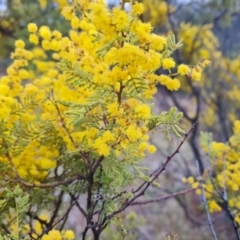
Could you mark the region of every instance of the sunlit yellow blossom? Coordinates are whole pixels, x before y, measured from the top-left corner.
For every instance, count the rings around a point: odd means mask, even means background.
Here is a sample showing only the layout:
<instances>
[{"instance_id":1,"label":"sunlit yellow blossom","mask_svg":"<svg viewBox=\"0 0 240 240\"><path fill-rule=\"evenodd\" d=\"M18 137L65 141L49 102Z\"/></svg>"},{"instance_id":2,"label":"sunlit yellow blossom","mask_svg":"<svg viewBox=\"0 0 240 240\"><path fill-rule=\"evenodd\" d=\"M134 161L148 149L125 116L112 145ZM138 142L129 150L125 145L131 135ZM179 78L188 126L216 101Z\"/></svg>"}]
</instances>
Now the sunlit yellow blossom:
<instances>
[{"instance_id":1,"label":"sunlit yellow blossom","mask_svg":"<svg viewBox=\"0 0 240 240\"><path fill-rule=\"evenodd\" d=\"M173 91L175 91L179 89L181 84L180 85L180 81L176 78L169 80L166 84L167 89L171 91L175 90Z\"/></svg>"},{"instance_id":2,"label":"sunlit yellow blossom","mask_svg":"<svg viewBox=\"0 0 240 240\"><path fill-rule=\"evenodd\" d=\"M240 135L240 121L238 120L237 119L234 123L234 134L236 135Z\"/></svg>"},{"instance_id":3,"label":"sunlit yellow blossom","mask_svg":"<svg viewBox=\"0 0 240 240\"><path fill-rule=\"evenodd\" d=\"M162 74L158 76L157 79L160 84L165 85L170 81L171 81L171 78L169 76Z\"/></svg>"},{"instance_id":4,"label":"sunlit yellow blossom","mask_svg":"<svg viewBox=\"0 0 240 240\"><path fill-rule=\"evenodd\" d=\"M208 202L209 206L209 211L212 212L216 212L221 211L221 207L214 201L210 201Z\"/></svg>"},{"instance_id":5,"label":"sunlit yellow blossom","mask_svg":"<svg viewBox=\"0 0 240 240\"><path fill-rule=\"evenodd\" d=\"M180 85L180 81L176 78L173 79L168 76L161 74L163 75L158 76L157 80L159 80L157 81L168 88L166 89L172 90L170 91L177 90L179 89L181 84Z\"/></svg>"},{"instance_id":6,"label":"sunlit yellow blossom","mask_svg":"<svg viewBox=\"0 0 240 240\"><path fill-rule=\"evenodd\" d=\"M204 67L206 67L212 62L208 60L204 60L201 65Z\"/></svg>"},{"instance_id":7,"label":"sunlit yellow blossom","mask_svg":"<svg viewBox=\"0 0 240 240\"><path fill-rule=\"evenodd\" d=\"M150 153L152 154L155 153L157 149L156 148L154 145L150 145L150 147L149 145L147 149L149 152Z\"/></svg>"},{"instance_id":8,"label":"sunlit yellow blossom","mask_svg":"<svg viewBox=\"0 0 240 240\"><path fill-rule=\"evenodd\" d=\"M36 46L39 42L39 39L37 35L35 34L30 34L29 36L29 40L30 42L35 44Z\"/></svg>"},{"instance_id":9,"label":"sunlit yellow blossom","mask_svg":"<svg viewBox=\"0 0 240 240\"><path fill-rule=\"evenodd\" d=\"M40 158L39 160L38 158L38 163L37 163L39 167L40 167L45 170L48 170L52 168L56 167L57 163L47 158Z\"/></svg>"},{"instance_id":10,"label":"sunlit yellow blossom","mask_svg":"<svg viewBox=\"0 0 240 240\"><path fill-rule=\"evenodd\" d=\"M62 15L68 20L71 20L75 15L74 8L72 7L66 6L68 7L64 7L62 11Z\"/></svg>"},{"instance_id":11,"label":"sunlit yellow blossom","mask_svg":"<svg viewBox=\"0 0 240 240\"><path fill-rule=\"evenodd\" d=\"M125 30L128 25L130 20L129 16L126 12L122 10L118 7L115 7L113 10L113 23L118 31L120 31Z\"/></svg>"},{"instance_id":12,"label":"sunlit yellow blossom","mask_svg":"<svg viewBox=\"0 0 240 240\"><path fill-rule=\"evenodd\" d=\"M192 188L197 188L199 186L199 182L196 182L192 184Z\"/></svg>"},{"instance_id":13,"label":"sunlit yellow blossom","mask_svg":"<svg viewBox=\"0 0 240 240\"><path fill-rule=\"evenodd\" d=\"M38 92L38 88L34 85L29 83L30 84L27 84L24 90L27 94L34 94Z\"/></svg>"},{"instance_id":14,"label":"sunlit yellow blossom","mask_svg":"<svg viewBox=\"0 0 240 240\"><path fill-rule=\"evenodd\" d=\"M186 65L184 64L182 64L178 66L178 73L181 75L185 75L189 73L190 72L190 68Z\"/></svg>"},{"instance_id":15,"label":"sunlit yellow blossom","mask_svg":"<svg viewBox=\"0 0 240 240\"><path fill-rule=\"evenodd\" d=\"M195 191L197 195L202 195L202 191L199 187L198 189L195 190L197 191Z\"/></svg>"},{"instance_id":16,"label":"sunlit yellow blossom","mask_svg":"<svg viewBox=\"0 0 240 240\"><path fill-rule=\"evenodd\" d=\"M119 115L119 107L117 102L114 102L108 105L108 111L111 116L115 116Z\"/></svg>"},{"instance_id":17,"label":"sunlit yellow blossom","mask_svg":"<svg viewBox=\"0 0 240 240\"><path fill-rule=\"evenodd\" d=\"M62 237L60 232L56 230L52 230L50 231L48 232L50 233L43 235L44 236L40 239L43 240L62 240Z\"/></svg>"},{"instance_id":18,"label":"sunlit yellow blossom","mask_svg":"<svg viewBox=\"0 0 240 240\"><path fill-rule=\"evenodd\" d=\"M54 60L59 60L60 58L59 54L55 53L54 54L53 52L52 57Z\"/></svg>"},{"instance_id":19,"label":"sunlit yellow blossom","mask_svg":"<svg viewBox=\"0 0 240 240\"><path fill-rule=\"evenodd\" d=\"M126 132L127 136L129 139L129 140L134 142L138 140L142 137L142 134L136 126L132 125L131 125L127 128Z\"/></svg>"},{"instance_id":20,"label":"sunlit yellow blossom","mask_svg":"<svg viewBox=\"0 0 240 240\"><path fill-rule=\"evenodd\" d=\"M150 118L151 114L151 110L149 106L145 105L138 105L135 109L135 111L139 118L148 119Z\"/></svg>"},{"instance_id":21,"label":"sunlit yellow blossom","mask_svg":"<svg viewBox=\"0 0 240 240\"><path fill-rule=\"evenodd\" d=\"M102 136L103 141L110 142L114 140L115 140L115 138L113 134L108 130L107 132L106 130Z\"/></svg>"},{"instance_id":22,"label":"sunlit yellow blossom","mask_svg":"<svg viewBox=\"0 0 240 240\"><path fill-rule=\"evenodd\" d=\"M38 29L37 25L34 23L29 23L28 26L28 31L31 33L36 33Z\"/></svg>"},{"instance_id":23,"label":"sunlit yellow blossom","mask_svg":"<svg viewBox=\"0 0 240 240\"><path fill-rule=\"evenodd\" d=\"M133 3L132 9L132 13L138 15L142 14L144 11L144 5L142 3L138 3L138 2L134 4Z\"/></svg>"},{"instance_id":24,"label":"sunlit yellow blossom","mask_svg":"<svg viewBox=\"0 0 240 240\"><path fill-rule=\"evenodd\" d=\"M105 142L102 138L98 138L95 142L95 144L94 145L99 155L104 156L109 156L110 152L110 148Z\"/></svg>"},{"instance_id":25,"label":"sunlit yellow blossom","mask_svg":"<svg viewBox=\"0 0 240 240\"><path fill-rule=\"evenodd\" d=\"M145 151L146 150L148 146L147 142L141 142L139 146L139 151Z\"/></svg>"},{"instance_id":26,"label":"sunlit yellow blossom","mask_svg":"<svg viewBox=\"0 0 240 240\"><path fill-rule=\"evenodd\" d=\"M61 32L60 32L56 30L55 29L52 33L52 36L56 38L58 40L59 40L63 37L62 36Z\"/></svg>"},{"instance_id":27,"label":"sunlit yellow blossom","mask_svg":"<svg viewBox=\"0 0 240 240\"><path fill-rule=\"evenodd\" d=\"M52 34L48 26L41 26L39 30L39 33L42 38L47 40L51 40L50 39L52 35Z\"/></svg>"},{"instance_id":28,"label":"sunlit yellow blossom","mask_svg":"<svg viewBox=\"0 0 240 240\"><path fill-rule=\"evenodd\" d=\"M15 47L23 49L25 46L25 45L24 41L20 40L16 40L18 41L15 41Z\"/></svg>"},{"instance_id":29,"label":"sunlit yellow blossom","mask_svg":"<svg viewBox=\"0 0 240 240\"><path fill-rule=\"evenodd\" d=\"M200 72L195 69L193 69L191 74L191 78L196 81L200 81L201 77L201 72Z\"/></svg>"},{"instance_id":30,"label":"sunlit yellow blossom","mask_svg":"<svg viewBox=\"0 0 240 240\"><path fill-rule=\"evenodd\" d=\"M164 69L170 69L175 67L175 61L171 58L166 58L162 60L162 65Z\"/></svg>"},{"instance_id":31,"label":"sunlit yellow blossom","mask_svg":"<svg viewBox=\"0 0 240 240\"><path fill-rule=\"evenodd\" d=\"M167 39L164 37L153 34L150 37L150 44L151 48L157 51L162 51L167 42Z\"/></svg>"},{"instance_id":32,"label":"sunlit yellow blossom","mask_svg":"<svg viewBox=\"0 0 240 240\"><path fill-rule=\"evenodd\" d=\"M33 53L29 51L25 51L25 56L27 60L31 60L33 57Z\"/></svg>"},{"instance_id":33,"label":"sunlit yellow blossom","mask_svg":"<svg viewBox=\"0 0 240 240\"><path fill-rule=\"evenodd\" d=\"M9 92L10 88L8 85L2 84L0 82L0 95L2 95L6 96Z\"/></svg>"},{"instance_id":34,"label":"sunlit yellow blossom","mask_svg":"<svg viewBox=\"0 0 240 240\"><path fill-rule=\"evenodd\" d=\"M45 40L45 38L42 42L42 46L44 50L50 50L51 48L51 42L49 40Z\"/></svg>"},{"instance_id":35,"label":"sunlit yellow blossom","mask_svg":"<svg viewBox=\"0 0 240 240\"><path fill-rule=\"evenodd\" d=\"M189 184L193 184L194 182L194 178L191 176L187 178L187 180Z\"/></svg>"},{"instance_id":36,"label":"sunlit yellow blossom","mask_svg":"<svg viewBox=\"0 0 240 240\"><path fill-rule=\"evenodd\" d=\"M73 17L71 20L71 25L73 29L78 29L80 26L80 21L78 17Z\"/></svg>"},{"instance_id":37,"label":"sunlit yellow blossom","mask_svg":"<svg viewBox=\"0 0 240 240\"><path fill-rule=\"evenodd\" d=\"M29 76L28 70L27 72L25 69L20 69L19 72L19 77L22 79L27 79Z\"/></svg>"},{"instance_id":38,"label":"sunlit yellow blossom","mask_svg":"<svg viewBox=\"0 0 240 240\"><path fill-rule=\"evenodd\" d=\"M238 184L234 183L231 185L232 190L234 191L238 191L239 189L239 188Z\"/></svg>"},{"instance_id":39,"label":"sunlit yellow blossom","mask_svg":"<svg viewBox=\"0 0 240 240\"><path fill-rule=\"evenodd\" d=\"M39 47L36 47L32 50L33 58L46 58L47 56L43 49Z\"/></svg>"},{"instance_id":40,"label":"sunlit yellow blossom","mask_svg":"<svg viewBox=\"0 0 240 240\"><path fill-rule=\"evenodd\" d=\"M66 230L63 236L65 238L68 240L74 240L75 237L73 231L69 230Z\"/></svg>"},{"instance_id":41,"label":"sunlit yellow blossom","mask_svg":"<svg viewBox=\"0 0 240 240\"><path fill-rule=\"evenodd\" d=\"M51 50L56 51L60 51L61 49L61 42L56 40L57 39L52 39L54 40L51 40L50 44Z\"/></svg>"}]
</instances>

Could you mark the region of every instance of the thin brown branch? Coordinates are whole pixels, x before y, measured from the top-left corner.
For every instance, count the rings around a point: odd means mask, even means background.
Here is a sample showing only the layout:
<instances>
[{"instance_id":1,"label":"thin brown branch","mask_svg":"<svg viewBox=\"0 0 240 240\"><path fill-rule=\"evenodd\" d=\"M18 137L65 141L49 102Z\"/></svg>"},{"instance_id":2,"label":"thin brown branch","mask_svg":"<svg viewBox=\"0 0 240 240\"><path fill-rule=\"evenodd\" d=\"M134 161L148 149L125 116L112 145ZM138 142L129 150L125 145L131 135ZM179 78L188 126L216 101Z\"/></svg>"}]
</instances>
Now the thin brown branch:
<instances>
[{"instance_id":1,"label":"thin brown branch","mask_svg":"<svg viewBox=\"0 0 240 240\"><path fill-rule=\"evenodd\" d=\"M124 10L125 2L125 0L121 0L121 9Z\"/></svg>"},{"instance_id":2,"label":"thin brown branch","mask_svg":"<svg viewBox=\"0 0 240 240\"><path fill-rule=\"evenodd\" d=\"M30 183L26 182L21 179L15 180L8 179L8 180L13 182L20 183L28 187L37 188L51 188L56 187L62 185L67 185L71 183L76 180L84 179L88 179L88 174L87 176L77 175L71 178L60 181L52 182L53 183L38 184Z\"/></svg>"},{"instance_id":3,"label":"thin brown branch","mask_svg":"<svg viewBox=\"0 0 240 240\"><path fill-rule=\"evenodd\" d=\"M192 192L198 188L190 188L192 189L188 189L181 191L168 195L161 197L156 198L154 199L142 201L137 201L132 203L131 205L143 205L155 202L159 202L165 200L167 200L174 197L185 194L191 192Z\"/></svg>"},{"instance_id":4,"label":"thin brown branch","mask_svg":"<svg viewBox=\"0 0 240 240\"><path fill-rule=\"evenodd\" d=\"M200 170L199 162L197 160L196 162L198 173L198 174L200 181L199 180L202 192L202 201L207 214L208 223L212 234L214 239L217 240L218 240L214 227L212 222L211 215L210 213L208 204L205 191L203 184L203 181L202 176Z\"/></svg>"},{"instance_id":5,"label":"thin brown branch","mask_svg":"<svg viewBox=\"0 0 240 240\"><path fill-rule=\"evenodd\" d=\"M51 227L57 217L58 214L63 201L64 191L61 191L59 195L57 200L54 205L55 208L52 215L50 220L48 224L47 223L47 227Z\"/></svg>"},{"instance_id":6,"label":"thin brown branch","mask_svg":"<svg viewBox=\"0 0 240 240\"><path fill-rule=\"evenodd\" d=\"M72 200L75 200L76 204L76 206L86 219L87 215L87 213L81 206L75 197L72 193L69 193L70 196Z\"/></svg>"},{"instance_id":7,"label":"thin brown branch","mask_svg":"<svg viewBox=\"0 0 240 240\"><path fill-rule=\"evenodd\" d=\"M73 139L68 128L67 127L63 116L62 115L60 110L56 102L55 101L53 89L51 93L52 95L52 100L50 97L49 99L55 107L59 116L60 120L62 126L66 132L70 140L75 148L77 147L76 144Z\"/></svg>"},{"instance_id":8,"label":"thin brown branch","mask_svg":"<svg viewBox=\"0 0 240 240\"><path fill-rule=\"evenodd\" d=\"M38 240L39 239L45 234L46 234L57 225L66 218L69 214L71 210L75 204L75 201L73 201L70 205L66 212L59 220L52 224L52 225L42 232L43 233L39 236Z\"/></svg>"},{"instance_id":9,"label":"thin brown branch","mask_svg":"<svg viewBox=\"0 0 240 240\"><path fill-rule=\"evenodd\" d=\"M123 84L122 83L121 81L120 86L119 92L117 92L118 102L120 108L122 96L122 92L124 88Z\"/></svg>"},{"instance_id":10,"label":"thin brown branch","mask_svg":"<svg viewBox=\"0 0 240 240\"><path fill-rule=\"evenodd\" d=\"M13 172L14 172L16 178L19 179L20 179L20 177L14 165L10 154L8 150L8 146L6 145L4 141L3 142L3 147L5 147L7 151L6 152L6 156L9 162Z\"/></svg>"}]
</instances>

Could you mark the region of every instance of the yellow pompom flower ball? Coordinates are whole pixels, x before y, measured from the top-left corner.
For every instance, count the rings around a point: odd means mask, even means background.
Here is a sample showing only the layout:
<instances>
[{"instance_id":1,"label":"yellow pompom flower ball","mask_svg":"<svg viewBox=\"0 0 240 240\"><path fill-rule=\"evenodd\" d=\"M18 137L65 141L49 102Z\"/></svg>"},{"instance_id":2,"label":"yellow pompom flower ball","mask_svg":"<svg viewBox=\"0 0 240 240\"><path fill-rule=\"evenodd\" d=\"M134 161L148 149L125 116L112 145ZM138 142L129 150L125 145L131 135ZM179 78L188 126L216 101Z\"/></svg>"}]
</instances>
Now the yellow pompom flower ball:
<instances>
[{"instance_id":1,"label":"yellow pompom flower ball","mask_svg":"<svg viewBox=\"0 0 240 240\"><path fill-rule=\"evenodd\" d=\"M175 67L175 61L171 58L165 58L164 60L163 58L162 64L163 68L168 70Z\"/></svg>"},{"instance_id":2,"label":"yellow pompom flower ball","mask_svg":"<svg viewBox=\"0 0 240 240\"><path fill-rule=\"evenodd\" d=\"M23 40L18 40L16 41L15 42L15 47L23 49L25 46L25 44Z\"/></svg>"},{"instance_id":3,"label":"yellow pompom flower ball","mask_svg":"<svg viewBox=\"0 0 240 240\"><path fill-rule=\"evenodd\" d=\"M190 72L190 68L186 65L184 64L182 64L178 66L178 73L181 75L186 75Z\"/></svg>"},{"instance_id":4,"label":"yellow pompom flower ball","mask_svg":"<svg viewBox=\"0 0 240 240\"><path fill-rule=\"evenodd\" d=\"M36 33L38 29L37 25L34 23L29 23L28 26L28 31L31 33Z\"/></svg>"},{"instance_id":5,"label":"yellow pompom flower ball","mask_svg":"<svg viewBox=\"0 0 240 240\"><path fill-rule=\"evenodd\" d=\"M52 34L48 26L43 26L39 29L39 33L40 35L43 39L50 40L52 35Z\"/></svg>"},{"instance_id":6,"label":"yellow pompom flower ball","mask_svg":"<svg viewBox=\"0 0 240 240\"><path fill-rule=\"evenodd\" d=\"M73 231L69 230L68 230L64 233L63 237L67 239L68 240L74 240L75 237Z\"/></svg>"}]
</instances>

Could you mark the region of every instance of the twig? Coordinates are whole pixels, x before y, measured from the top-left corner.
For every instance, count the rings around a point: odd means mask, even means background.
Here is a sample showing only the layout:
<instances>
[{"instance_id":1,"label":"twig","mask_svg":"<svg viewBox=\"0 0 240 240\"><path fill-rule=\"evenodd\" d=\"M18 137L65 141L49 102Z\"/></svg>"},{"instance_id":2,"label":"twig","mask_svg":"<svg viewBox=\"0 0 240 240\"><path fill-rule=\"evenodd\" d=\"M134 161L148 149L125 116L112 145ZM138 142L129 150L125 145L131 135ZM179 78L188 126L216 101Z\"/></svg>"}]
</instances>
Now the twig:
<instances>
[{"instance_id":1,"label":"twig","mask_svg":"<svg viewBox=\"0 0 240 240\"><path fill-rule=\"evenodd\" d=\"M137 201L132 203L131 205L143 205L155 202L159 202L165 200L181 195L191 192L197 189L198 188L192 188L194 189L190 188L192 189L188 189L181 191L168 195L161 197L156 198L154 199L142 201Z\"/></svg>"},{"instance_id":2,"label":"twig","mask_svg":"<svg viewBox=\"0 0 240 240\"><path fill-rule=\"evenodd\" d=\"M51 92L51 97L49 97L49 102L50 100L56 109L58 114L58 116L59 116L62 127L63 127L67 134L74 147L76 148L77 146L72 137L69 130L66 125L64 117L63 117L59 108L56 102L55 103L54 93L52 89Z\"/></svg>"},{"instance_id":3,"label":"twig","mask_svg":"<svg viewBox=\"0 0 240 240\"><path fill-rule=\"evenodd\" d=\"M69 207L63 216L57 221L45 229L38 238L39 239L45 234L46 234L57 225L62 221L63 221L63 223L61 227L59 228L62 229L67 219L70 212L73 207L77 202L82 190L84 186L84 184L82 184L80 188L77 196L72 198L72 199L71 203Z\"/></svg>"},{"instance_id":4,"label":"twig","mask_svg":"<svg viewBox=\"0 0 240 240\"><path fill-rule=\"evenodd\" d=\"M64 194L64 191L62 190L59 195L58 198L59 199L55 202L54 206L55 204L55 208L52 215L50 220L48 224L47 223L47 227L51 227L55 220L57 216L62 203L63 198Z\"/></svg>"},{"instance_id":5,"label":"twig","mask_svg":"<svg viewBox=\"0 0 240 240\"><path fill-rule=\"evenodd\" d=\"M76 204L76 206L83 215L85 217L87 217L87 213L81 206L75 197L72 193L69 193L70 196L72 200L75 200Z\"/></svg>"},{"instance_id":6,"label":"twig","mask_svg":"<svg viewBox=\"0 0 240 240\"><path fill-rule=\"evenodd\" d=\"M120 89L118 93L117 91L118 103L120 108L122 96L122 92L125 86L124 87L121 81L120 85Z\"/></svg>"},{"instance_id":7,"label":"twig","mask_svg":"<svg viewBox=\"0 0 240 240\"><path fill-rule=\"evenodd\" d=\"M152 173L150 174L150 178L151 177L155 176L154 179L149 182L142 182L144 183L140 185L137 189L132 191L132 193L136 193L141 190L140 189L144 187L144 185L148 185L149 183L149 185L164 171L167 165L172 158L178 153L179 153L179 151L181 147L186 140L190 134L194 129L197 123L198 122L195 122L192 127L186 135L185 133L185 136L183 140L181 142L177 148L173 153L171 156L167 157L167 158L165 162L161 167L157 169Z\"/></svg>"},{"instance_id":8,"label":"twig","mask_svg":"<svg viewBox=\"0 0 240 240\"><path fill-rule=\"evenodd\" d=\"M199 177L199 180L202 192L202 199L207 215L208 223L210 227L212 234L215 240L218 240L216 233L214 229L214 227L212 223L211 216L209 210L207 201L205 191L203 184L203 181L202 176L200 170L199 162L196 159L196 164Z\"/></svg>"},{"instance_id":9,"label":"twig","mask_svg":"<svg viewBox=\"0 0 240 240\"><path fill-rule=\"evenodd\" d=\"M45 234L46 234L57 225L67 217L72 208L75 204L75 201L73 201L69 207L66 212L59 220L54 223L49 227L43 231L41 235L40 235L38 239L42 239L40 238Z\"/></svg>"},{"instance_id":10,"label":"twig","mask_svg":"<svg viewBox=\"0 0 240 240\"><path fill-rule=\"evenodd\" d=\"M121 10L124 10L125 2L125 0L121 0Z\"/></svg>"},{"instance_id":11,"label":"twig","mask_svg":"<svg viewBox=\"0 0 240 240\"><path fill-rule=\"evenodd\" d=\"M123 195L127 193L127 191L125 190L121 192L111 198L111 200L113 200L117 198L122 196Z\"/></svg>"},{"instance_id":12,"label":"twig","mask_svg":"<svg viewBox=\"0 0 240 240\"><path fill-rule=\"evenodd\" d=\"M9 231L6 225L2 223L1 226L4 231L8 234L11 234L10 229Z\"/></svg>"},{"instance_id":13,"label":"twig","mask_svg":"<svg viewBox=\"0 0 240 240\"><path fill-rule=\"evenodd\" d=\"M29 183L22 180L23 179L13 180L9 179L9 181L16 182L16 183L20 183L28 187L37 188L51 188L56 187L62 185L67 185L71 183L76 180L84 179L88 179L88 174L87 176L77 175L71 178L60 181L52 182L53 183L39 184Z\"/></svg>"},{"instance_id":14,"label":"twig","mask_svg":"<svg viewBox=\"0 0 240 240\"><path fill-rule=\"evenodd\" d=\"M102 185L101 179L103 170L101 163L105 157L101 156L96 163L92 168L90 171L88 182L87 197L87 211L88 213L86 217L86 225L84 230L82 233L82 239L86 239L86 235L89 229L92 229L92 231L94 235L99 234L97 230L96 231L96 227L98 227L98 224L94 223L92 219L95 214L95 209L100 199L101 201L102 197L102 194L101 196L100 192ZM92 200L94 181L94 175L96 172L98 167L100 167L100 171L98 179L98 185L96 197L94 204Z\"/></svg>"}]
</instances>

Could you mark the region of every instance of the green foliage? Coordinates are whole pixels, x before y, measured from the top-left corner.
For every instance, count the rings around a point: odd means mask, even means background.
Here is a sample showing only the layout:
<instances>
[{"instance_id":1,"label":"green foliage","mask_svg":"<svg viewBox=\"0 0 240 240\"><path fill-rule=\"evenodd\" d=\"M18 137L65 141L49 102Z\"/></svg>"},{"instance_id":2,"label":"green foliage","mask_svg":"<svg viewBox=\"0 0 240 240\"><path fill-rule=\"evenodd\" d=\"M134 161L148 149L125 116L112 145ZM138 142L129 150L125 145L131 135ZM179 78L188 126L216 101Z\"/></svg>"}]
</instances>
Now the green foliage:
<instances>
[{"instance_id":1,"label":"green foliage","mask_svg":"<svg viewBox=\"0 0 240 240\"><path fill-rule=\"evenodd\" d=\"M167 37L167 44L164 51L162 55L163 55L163 58L171 56L173 52L182 47L183 45L182 40L180 40L180 41L176 43L176 39L174 34Z\"/></svg>"},{"instance_id":2,"label":"green foliage","mask_svg":"<svg viewBox=\"0 0 240 240\"><path fill-rule=\"evenodd\" d=\"M103 239L120 240L122 240L125 235L125 239L133 240L137 240L138 238L135 229L138 229L139 227L143 227L146 222L146 221L143 217L139 216L133 211L132 211L125 216L118 216L118 218L115 218L112 225L109 225L103 235Z\"/></svg>"},{"instance_id":3,"label":"green foliage","mask_svg":"<svg viewBox=\"0 0 240 240\"><path fill-rule=\"evenodd\" d=\"M20 115L20 113L24 113L25 112L29 109L35 109L38 105L39 100L38 100L34 94L30 94L28 95L23 97L20 101L21 104L17 103L14 103L11 108L11 113L13 114Z\"/></svg>"},{"instance_id":4,"label":"green foliage","mask_svg":"<svg viewBox=\"0 0 240 240\"><path fill-rule=\"evenodd\" d=\"M170 140L170 129L171 129L174 135L178 137L181 137L181 135L185 134L185 131L183 130L178 126L179 122L183 116L183 114L182 112L176 113L177 112L177 108L176 107L172 107L169 111L170 112L162 112L160 115L156 116L153 117L148 124L148 128L151 132L155 127L159 126L164 125L164 129L167 139Z\"/></svg>"},{"instance_id":5,"label":"green foliage","mask_svg":"<svg viewBox=\"0 0 240 240\"><path fill-rule=\"evenodd\" d=\"M88 82L92 80L92 76L88 73L84 71L76 64L72 65L71 61L67 59L63 59L58 65L58 68L65 73L66 73L70 76L66 79L66 83L70 85L71 86L76 87L85 86ZM93 86L89 84L88 85L89 87Z\"/></svg>"},{"instance_id":6,"label":"green foliage","mask_svg":"<svg viewBox=\"0 0 240 240\"><path fill-rule=\"evenodd\" d=\"M24 193L18 186L12 190L5 188L3 193L4 195L4 199L0 200L0 212L5 211L3 210L7 208L7 204L8 205L12 206L15 210L16 211L16 215L12 222L16 227L16 229L17 229L15 234L0 235L0 240L18 240L23 239L21 236L21 231L23 228L23 220L25 219L25 215L26 213L29 209L29 195ZM25 236L24 240L28 240L30 238L26 237ZM1 234L1 229L0 232Z\"/></svg>"},{"instance_id":7,"label":"green foliage","mask_svg":"<svg viewBox=\"0 0 240 240\"><path fill-rule=\"evenodd\" d=\"M200 143L202 146L202 147L206 149L209 148L210 143L214 140L213 139L212 133L206 132L200 132Z\"/></svg>"}]
</instances>

